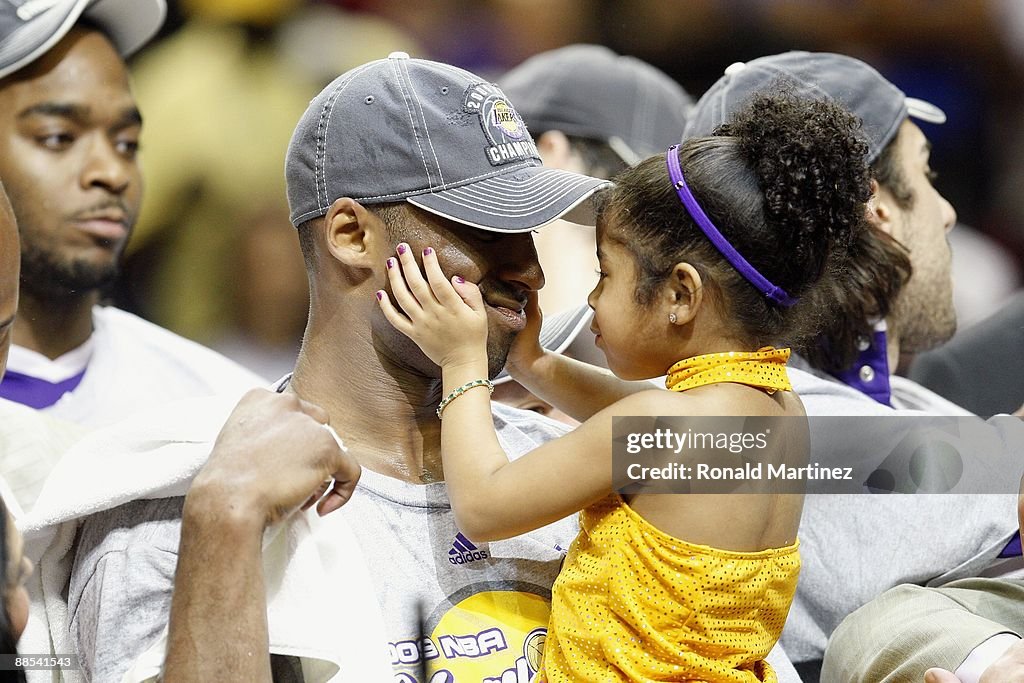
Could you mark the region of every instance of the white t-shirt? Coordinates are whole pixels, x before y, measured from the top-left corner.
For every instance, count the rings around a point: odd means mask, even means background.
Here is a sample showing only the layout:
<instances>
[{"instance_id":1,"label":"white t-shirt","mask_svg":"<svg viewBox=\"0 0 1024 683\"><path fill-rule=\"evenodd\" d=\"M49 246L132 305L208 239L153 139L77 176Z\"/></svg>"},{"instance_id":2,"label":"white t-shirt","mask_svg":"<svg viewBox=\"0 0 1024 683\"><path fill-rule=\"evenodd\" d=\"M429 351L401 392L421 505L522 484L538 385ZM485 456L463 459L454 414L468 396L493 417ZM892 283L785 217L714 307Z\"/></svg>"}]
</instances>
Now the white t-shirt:
<instances>
[{"instance_id":1,"label":"white t-shirt","mask_svg":"<svg viewBox=\"0 0 1024 683\"><path fill-rule=\"evenodd\" d=\"M85 344L52 362L51 372L40 364L40 355L14 346L7 370L57 382L69 373L76 374L83 366L86 372L78 385L66 393L54 404L41 410L53 417L94 428L113 424L135 412L181 398L237 393L266 384L260 378L236 363L213 351L131 314L112 307L96 306L93 310L94 332Z\"/></svg>"}]
</instances>

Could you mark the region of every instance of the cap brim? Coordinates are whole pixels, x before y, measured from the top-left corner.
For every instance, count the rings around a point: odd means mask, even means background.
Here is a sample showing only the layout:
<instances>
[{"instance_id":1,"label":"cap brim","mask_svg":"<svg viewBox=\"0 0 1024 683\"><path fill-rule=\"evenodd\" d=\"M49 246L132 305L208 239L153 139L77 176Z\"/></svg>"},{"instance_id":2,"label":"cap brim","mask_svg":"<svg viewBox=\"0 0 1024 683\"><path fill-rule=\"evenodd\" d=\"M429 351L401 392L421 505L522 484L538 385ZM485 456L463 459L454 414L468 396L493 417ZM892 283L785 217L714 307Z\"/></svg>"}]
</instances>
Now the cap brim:
<instances>
[{"instance_id":1,"label":"cap brim","mask_svg":"<svg viewBox=\"0 0 1024 683\"><path fill-rule=\"evenodd\" d=\"M593 313L588 304L579 307L562 311L554 315L545 317L539 337L540 345L546 350L556 353L562 353L590 323ZM493 380L496 384L511 380L504 368L499 375Z\"/></svg>"},{"instance_id":2,"label":"cap brim","mask_svg":"<svg viewBox=\"0 0 1024 683\"><path fill-rule=\"evenodd\" d=\"M441 191L410 196L407 201L423 209L458 222L481 229L502 232L524 232L537 228L560 218L585 225L594 225L594 209L588 200L597 190L612 185L607 181L571 172L535 166L531 166Z\"/></svg>"},{"instance_id":3,"label":"cap brim","mask_svg":"<svg viewBox=\"0 0 1024 683\"><path fill-rule=\"evenodd\" d=\"M127 57L142 47L158 32L164 21L166 14L166 0L97 0L86 8L84 15L102 26L121 55Z\"/></svg>"},{"instance_id":4,"label":"cap brim","mask_svg":"<svg viewBox=\"0 0 1024 683\"><path fill-rule=\"evenodd\" d=\"M910 97L905 97L908 115L912 117L929 123L938 124L946 123L947 117L943 110L936 106L926 101Z\"/></svg>"},{"instance_id":5,"label":"cap brim","mask_svg":"<svg viewBox=\"0 0 1024 683\"><path fill-rule=\"evenodd\" d=\"M28 21L6 35L0 45L0 75L0 79L17 71L34 61L54 46L70 29L78 19L89 0L77 0L56 5Z\"/></svg>"},{"instance_id":6,"label":"cap brim","mask_svg":"<svg viewBox=\"0 0 1024 683\"><path fill-rule=\"evenodd\" d=\"M20 70L47 52L63 38L83 15L101 27L122 56L126 57L139 49L156 34L163 22L166 14L166 0L95 0L77 0L53 6L6 36L0 47L0 79Z\"/></svg>"}]
</instances>

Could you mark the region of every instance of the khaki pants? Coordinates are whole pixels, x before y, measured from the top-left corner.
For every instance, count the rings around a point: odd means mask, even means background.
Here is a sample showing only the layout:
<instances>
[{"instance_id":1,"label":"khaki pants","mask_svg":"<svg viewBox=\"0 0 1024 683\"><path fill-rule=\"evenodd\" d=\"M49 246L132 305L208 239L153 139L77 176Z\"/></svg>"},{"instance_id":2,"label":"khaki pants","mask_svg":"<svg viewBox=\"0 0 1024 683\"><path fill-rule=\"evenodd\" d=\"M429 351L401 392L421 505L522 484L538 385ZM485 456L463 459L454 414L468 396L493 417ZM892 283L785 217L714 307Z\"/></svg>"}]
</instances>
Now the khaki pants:
<instances>
[{"instance_id":1,"label":"khaki pants","mask_svg":"<svg viewBox=\"0 0 1024 683\"><path fill-rule=\"evenodd\" d=\"M954 671L975 647L993 635L1006 632L1024 634L1024 579L963 579L939 588L926 588L914 585L901 585L887 591L846 618L831 636L824 659L821 677L821 683L922 683L925 671L932 666Z\"/></svg>"}]
</instances>

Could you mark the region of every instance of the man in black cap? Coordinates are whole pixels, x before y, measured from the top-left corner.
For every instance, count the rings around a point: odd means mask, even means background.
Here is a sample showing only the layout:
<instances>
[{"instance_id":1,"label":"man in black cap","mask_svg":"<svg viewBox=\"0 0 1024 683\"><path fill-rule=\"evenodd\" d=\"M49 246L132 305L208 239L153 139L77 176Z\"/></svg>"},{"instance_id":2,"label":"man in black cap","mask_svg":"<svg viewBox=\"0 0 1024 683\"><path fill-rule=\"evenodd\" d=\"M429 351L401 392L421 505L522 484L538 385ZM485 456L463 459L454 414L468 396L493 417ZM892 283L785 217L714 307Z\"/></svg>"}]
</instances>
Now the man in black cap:
<instances>
[{"instance_id":1,"label":"man in black cap","mask_svg":"<svg viewBox=\"0 0 1024 683\"><path fill-rule=\"evenodd\" d=\"M157 32L166 11L164 0L1 0L0 5L0 207L0 379L14 339L12 370L0 391L0 485L8 509L29 524L36 498L54 463L84 429L59 417L95 425L116 419L126 412L172 398L223 391L237 393L259 381L233 362L123 312L96 306L101 286L114 277L141 198L141 177L136 157L141 119L131 94L124 58L143 46ZM181 676L195 657L206 651L233 665L232 673L245 677L259 661L246 655L266 637L258 629L242 639L232 629L238 620L265 613L265 596L246 590L261 578L258 563L240 571L235 563L248 551L259 559L262 527L234 537L231 557L223 558L225 533L240 531L225 524L231 501L217 486L219 472L245 467L256 480L233 488L233 495L262 501L256 512L271 516L297 506L331 473L351 485L359 469L322 427L327 413L298 399L261 392L248 395L230 418L185 510L203 510L181 550L184 573L190 579L177 594L175 612L179 627L168 651L169 680L210 680ZM66 626L57 629L42 610L42 570L30 578L34 615L21 642L21 652L70 654ZM303 443L284 478L275 470L281 447ZM98 475L117 487L123 471L115 466ZM74 364L73 383L61 382L46 370L62 372ZM26 672L30 679L51 680L53 672L39 669ZM204 628L204 641L188 639L188 626ZM67 669L62 680L78 680L79 671ZM51 364L47 354L70 360Z\"/></svg>"}]
</instances>

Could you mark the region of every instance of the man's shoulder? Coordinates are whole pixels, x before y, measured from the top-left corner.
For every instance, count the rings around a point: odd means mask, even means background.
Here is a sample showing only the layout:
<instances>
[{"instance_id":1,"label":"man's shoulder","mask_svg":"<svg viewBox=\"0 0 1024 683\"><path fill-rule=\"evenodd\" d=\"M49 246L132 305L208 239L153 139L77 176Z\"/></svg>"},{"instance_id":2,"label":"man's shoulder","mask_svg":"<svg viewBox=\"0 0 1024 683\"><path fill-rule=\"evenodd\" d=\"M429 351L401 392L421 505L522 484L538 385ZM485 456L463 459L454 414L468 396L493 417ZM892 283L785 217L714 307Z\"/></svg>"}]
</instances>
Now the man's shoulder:
<instances>
[{"instance_id":1,"label":"man's shoulder","mask_svg":"<svg viewBox=\"0 0 1024 683\"><path fill-rule=\"evenodd\" d=\"M74 611L83 592L103 565L117 575L135 567L133 571L142 572L151 564L173 566L176 562L181 532L181 517L184 501L183 497L135 500L88 516L82 522L76 538L69 587L69 604ZM122 576L115 581L128 581L127 576Z\"/></svg>"},{"instance_id":2,"label":"man's shoulder","mask_svg":"<svg viewBox=\"0 0 1024 683\"><path fill-rule=\"evenodd\" d=\"M803 358L795 357L791 366L787 369L795 392L799 395L809 416L847 416L938 415L967 416L973 413L945 399L934 392L912 380L896 375L890 376L891 406L879 403L866 394L811 366Z\"/></svg>"},{"instance_id":3,"label":"man's shoulder","mask_svg":"<svg viewBox=\"0 0 1024 683\"><path fill-rule=\"evenodd\" d=\"M809 416L891 415L895 411L890 407L879 403L867 395L845 384L839 380L804 363L788 368L789 377L794 390L800 397Z\"/></svg>"},{"instance_id":4,"label":"man's shoulder","mask_svg":"<svg viewBox=\"0 0 1024 683\"><path fill-rule=\"evenodd\" d=\"M106 342L107 337L116 339L131 338L133 342L165 350L178 351L219 358L227 363L234 363L216 352L129 312L110 306L95 306L93 310L93 319L97 337Z\"/></svg>"},{"instance_id":5,"label":"man's shoulder","mask_svg":"<svg viewBox=\"0 0 1024 683\"><path fill-rule=\"evenodd\" d=\"M234 382L246 386L256 386L265 383L262 379L237 363L210 349L130 313L113 307L99 306L93 308L95 336L103 346L112 345L121 349L128 349L137 358L143 355L153 358L156 363L180 365L182 369L193 374L210 376L211 381Z\"/></svg>"},{"instance_id":6,"label":"man's shoulder","mask_svg":"<svg viewBox=\"0 0 1024 683\"><path fill-rule=\"evenodd\" d=\"M970 416L974 413L952 402L914 380L900 376L893 376L890 380L892 402L897 408L920 411L936 415L961 416Z\"/></svg>"},{"instance_id":7,"label":"man's shoulder","mask_svg":"<svg viewBox=\"0 0 1024 683\"><path fill-rule=\"evenodd\" d=\"M43 414L39 411L22 404L2 398L0 398L0 418L2 418L4 427L17 423L21 423L34 426L44 421Z\"/></svg>"}]
</instances>

